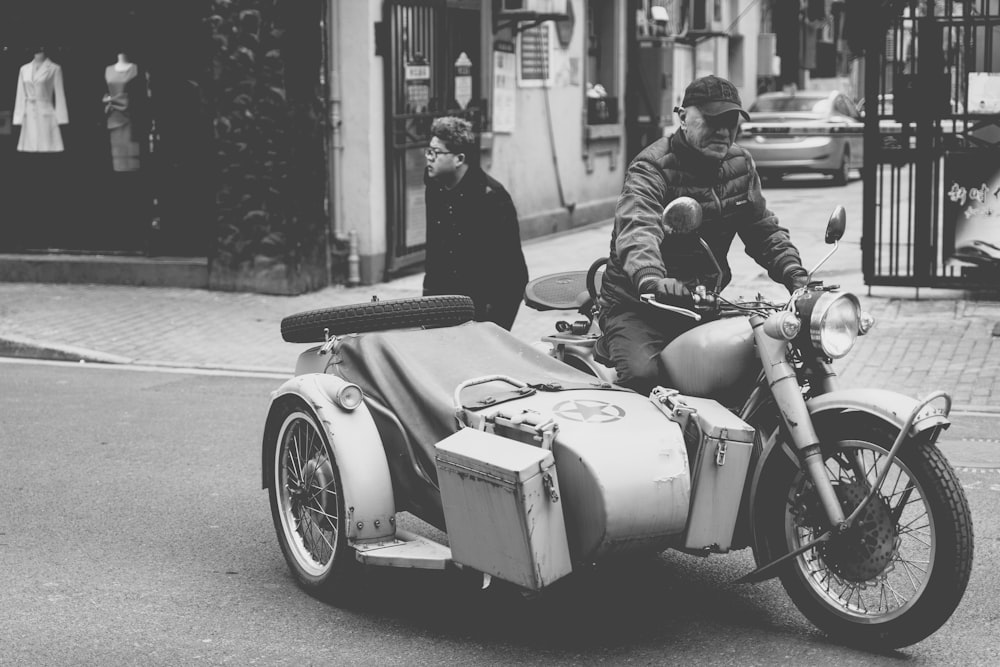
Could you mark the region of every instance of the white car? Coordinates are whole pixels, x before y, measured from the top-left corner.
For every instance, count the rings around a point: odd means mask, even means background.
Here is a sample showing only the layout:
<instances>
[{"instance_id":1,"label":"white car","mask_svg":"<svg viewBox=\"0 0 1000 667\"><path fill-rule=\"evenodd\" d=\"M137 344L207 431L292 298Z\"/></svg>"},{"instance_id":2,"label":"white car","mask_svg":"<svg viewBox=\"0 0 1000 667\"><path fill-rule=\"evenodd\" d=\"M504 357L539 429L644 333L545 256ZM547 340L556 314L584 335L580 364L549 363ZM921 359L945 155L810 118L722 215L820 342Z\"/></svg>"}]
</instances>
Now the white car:
<instances>
[{"instance_id":1,"label":"white car","mask_svg":"<svg viewBox=\"0 0 1000 667\"><path fill-rule=\"evenodd\" d=\"M863 164L863 121L857 107L845 94L834 91L800 91L767 93L760 95L748 109L750 120L743 124L737 142L751 154L762 177L779 176L795 172L818 172L833 175L835 184L844 185L849 181L851 169L861 169Z\"/></svg>"}]
</instances>

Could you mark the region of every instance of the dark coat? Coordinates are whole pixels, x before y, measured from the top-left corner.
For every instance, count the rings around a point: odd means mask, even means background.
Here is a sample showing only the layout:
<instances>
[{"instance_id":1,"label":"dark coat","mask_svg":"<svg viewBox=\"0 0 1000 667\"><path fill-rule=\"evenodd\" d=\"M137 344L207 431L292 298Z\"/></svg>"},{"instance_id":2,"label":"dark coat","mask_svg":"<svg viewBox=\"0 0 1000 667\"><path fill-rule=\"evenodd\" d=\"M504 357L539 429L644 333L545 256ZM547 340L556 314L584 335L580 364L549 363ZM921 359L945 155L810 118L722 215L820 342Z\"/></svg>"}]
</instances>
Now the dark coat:
<instances>
[{"instance_id":1,"label":"dark coat","mask_svg":"<svg viewBox=\"0 0 1000 667\"><path fill-rule=\"evenodd\" d=\"M456 187L450 190L425 177L427 222L426 272L423 287L425 295L459 294L470 296L475 304L477 321L489 320L510 329L519 306L529 277L521 245L517 213L510 196L503 186L477 166L471 166Z\"/></svg>"},{"instance_id":2,"label":"dark coat","mask_svg":"<svg viewBox=\"0 0 1000 667\"><path fill-rule=\"evenodd\" d=\"M698 233L710 246L723 271L722 288L731 281L731 272L727 257L734 237L739 235L749 256L766 269L773 281L785 283L790 272L802 267L800 256L789 235L766 205L759 178L751 158L740 146L734 144L722 161L709 159L688 144L681 131L661 139L641 151L628 167L622 193L617 204L609 258L602 286L601 300L607 305L637 303L637 287L643 278L671 276L690 284L696 283L714 286L716 272L694 238L666 233L661 224L661 215L666 204L680 196L690 196L701 204L704 220Z\"/></svg>"}]
</instances>

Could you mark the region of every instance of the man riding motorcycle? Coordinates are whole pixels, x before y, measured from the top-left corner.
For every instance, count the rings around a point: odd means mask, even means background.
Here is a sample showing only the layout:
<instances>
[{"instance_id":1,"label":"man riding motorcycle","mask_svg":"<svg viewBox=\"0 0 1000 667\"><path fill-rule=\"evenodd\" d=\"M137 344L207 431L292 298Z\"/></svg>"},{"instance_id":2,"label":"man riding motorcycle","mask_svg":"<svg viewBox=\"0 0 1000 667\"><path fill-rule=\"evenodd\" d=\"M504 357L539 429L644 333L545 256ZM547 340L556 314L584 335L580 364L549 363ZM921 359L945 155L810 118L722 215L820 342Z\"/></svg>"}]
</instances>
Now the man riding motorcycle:
<instances>
[{"instance_id":1,"label":"man riding motorcycle","mask_svg":"<svg viewBox=\"0 0 1000 667\"><path fill-rule=\"evenodd\" d=\"M619 383L645 394L662 381L658 357L665 345L695 324L692 320L678 314L655 310L639 301L639 295L653 293L658 301L691 307L691 289L698 284L714 284L718 278L720 290L732 279L727 257L734 236L739 235L749 256L768 271L769 276L792 291L806 283L808 275L786 229L778 225L776 216L767 208L758 174L750 156L734 142L742 116L749 119L734 84L711 74L693 81L686 89L681 106L674 108L680 119L680 130L647 146L628 167L622 192L617 205L609 255L600 295L600 321L607 353L618 373ZM704 220L698 232L717 257L723 276L715 275L715 267L692 235L674 235L660 221L665 205L681 195L694 198L701 206Z\"/></svg>"}]
</instances>

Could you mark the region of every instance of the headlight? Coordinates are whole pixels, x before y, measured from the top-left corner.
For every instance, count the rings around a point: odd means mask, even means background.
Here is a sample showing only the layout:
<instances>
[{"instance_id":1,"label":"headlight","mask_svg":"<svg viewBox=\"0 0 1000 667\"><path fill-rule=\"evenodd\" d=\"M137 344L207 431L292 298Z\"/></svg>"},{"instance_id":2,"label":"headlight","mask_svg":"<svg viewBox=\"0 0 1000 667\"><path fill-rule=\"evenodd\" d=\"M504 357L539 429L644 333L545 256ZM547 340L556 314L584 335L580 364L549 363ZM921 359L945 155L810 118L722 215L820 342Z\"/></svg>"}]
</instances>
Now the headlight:
<instances>
[{"instance_id":1,"label":"headlight","mask_svg":"<svg viewBox=\"0 0 1000 667\"><path fill-rule=\"evenodd\" d=\"M830 292L823 292L812 306L809 321L810 340L817 349L830 358L841 358L851 350L859 333L861 314L859 302L855 296L847 293L838 295Z\"/></svg>"},{"instance_id":2,"label":"headlight","mask_svg":"<svg viewBox=\"0 0 1000 667\"><path fill-rule=\"evenodd\" d=\"M363 393L359 386L352 383L348 383L341 387L336 394L335 400L340 407L346 410L351 411L357 408L363 402Z\"/></svg>"}]
</instances>

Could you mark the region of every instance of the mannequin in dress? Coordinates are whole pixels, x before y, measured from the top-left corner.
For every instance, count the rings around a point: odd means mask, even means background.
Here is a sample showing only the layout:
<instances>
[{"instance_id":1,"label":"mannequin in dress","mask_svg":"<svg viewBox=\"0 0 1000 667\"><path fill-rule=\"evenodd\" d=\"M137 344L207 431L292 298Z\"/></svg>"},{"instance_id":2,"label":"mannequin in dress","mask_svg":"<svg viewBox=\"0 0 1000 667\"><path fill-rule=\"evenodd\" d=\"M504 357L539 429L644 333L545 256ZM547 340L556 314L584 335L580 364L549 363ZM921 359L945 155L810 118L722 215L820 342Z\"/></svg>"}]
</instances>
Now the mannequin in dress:
<instances>
[{"instance_id":1,"label":"mannequin in dress","mask_svg":"<svg viewBox=\"0 0 1000 667\"><path fill-rule=\"evenodd\" d=\"M32 61L22 66L19 71L12 124L22 127L17 147L17 151L47 153L64 151L64 146L59 125L68 124L68 113L66 105L61 67L47 57L45 48L39 47L35 51Z\"/></svg>"},{"instance_id":2,"label":"mannequin in dress","mask_svg":"<svg viewBox=\"0 0 1000 667\"><path fill-rule=\"evenodd\" d=\"M146 93L145 78L136 64L132 62L126 52L120 51L116 62L106 67L104 76L109 92L103 97L107 119L113 170L117 172L139 171L141 162L140 148L143 137L141 118L144 108Z\"/></svg>"}]
</instances>

